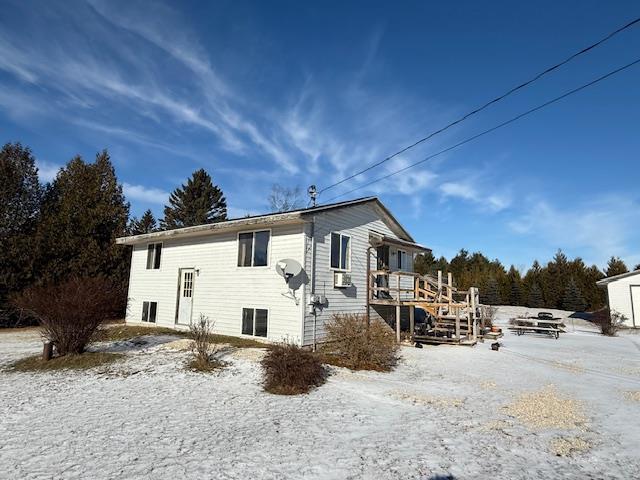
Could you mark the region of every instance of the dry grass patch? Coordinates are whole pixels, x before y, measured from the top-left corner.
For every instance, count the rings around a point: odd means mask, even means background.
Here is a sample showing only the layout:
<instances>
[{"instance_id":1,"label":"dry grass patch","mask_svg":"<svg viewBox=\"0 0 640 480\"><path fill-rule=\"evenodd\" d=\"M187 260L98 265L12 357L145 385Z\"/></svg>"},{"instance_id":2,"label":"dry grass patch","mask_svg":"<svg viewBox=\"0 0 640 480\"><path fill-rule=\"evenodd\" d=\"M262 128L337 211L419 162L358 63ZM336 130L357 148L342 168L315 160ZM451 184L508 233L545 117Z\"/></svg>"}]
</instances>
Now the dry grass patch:
<instances>
[{"instance_id":1,"label":"dry grass patch","mask_svg":"<svg viewBox=\"0 0 640 480\"><path fill-rule=\"evenodd\" d=\"M583 412L582 404L577 400L560 395L554 385L549 385L540 390L522 394L511 404L504 407L507 414L517 419L528 427L536 429L548 429L559 428L566 429L582 427L587 420Z\"/></svg>"},{"instance_id":2,"label":"dry grass patch","mask_svg":"<svg viewBox=\"0 0 640 480\"><path fill-rule=\"evenodd\" d=\"M640 402L640 391L627 391L629 392L624 392L624 395L626 399L631 401Z\"/></svg>"},{"instance_id":3,"label":"dry grass patch","mask_svg":"<svg viewBox=\"0 0 640 480\"><path fill-rule=\"evenodd\" d=\"M395 399L408 402L417 405L431 406L442 409L449 408L459 408L463 406L464 400L459 398L451 397L445 397L425 395L400 391L393 391L389 395Z\"/></svg>"},{"instance_id":4,"label":"dry grass patch","mask_svg":"<svg viewBox=\"0 0 640 480\"><path fill-rule=\"evenodd\" d=\"M164 327L146 326L116 325L118 326L106 326L100 329L97 334L97 339L100 341L123 341L142 336L149 335L172 335L178 337L188 337L190 333L183 331L179 331Z\"/></svg>"},{"instance_id":5,"label":"dry grass patch","mask_svg":"<svg viewBox=\"0 0 640 480\"><path fill-rule=\"evenodd\" d=\"M313 388L322 385L326 379L326 371L317 355L294 344L284 344L271 345L261 362L264 373L264 390L273 394L286 395L293 395L307 393Z\"/></svg>"},{"instance_id":6,"label":"dry grass patch","mask_svg":"<svg viewBox=\"0 0 640 480\"><path fill-rule=\"evenodd\" d=\"M576 437L559 437L551 441L549 447L551 453L557 456L562 456L564 457L587 452L591 448L591 444L582 438Z\"/></svg>"},{"instance_id":7,"label":"dry grass patch","mask_svg":"<svg viewBox=\"0 0 640 480\"><path fill-rule=\"evenodd\" d=\"M92 368L107 365L123 358L123 354L100 352L94 353L86 353L78 355L67 355L54 358L48 361L44 361L40 355L21 359L15 362L10 368L15 371L52 371L70 369L76 370Z\"/></svg>"},{"instance_id":8,"label":"dry grass patch","mask_svg":"<svg viewBox=\"0 0 640 480\"><path fill-rule=\"evenodd\" d=\"M167 327L123 325L109 326L99 330L99 341L122 341L129 340L136 337L147 335L170 335L183 338L190 338L192 334L188 331L175 330ZM227 336L225 335L212 334L210 339L212 344L224 344L232 346L236 348L267 348L267 344L247 338Z\"/></svg>"}]
</instances>

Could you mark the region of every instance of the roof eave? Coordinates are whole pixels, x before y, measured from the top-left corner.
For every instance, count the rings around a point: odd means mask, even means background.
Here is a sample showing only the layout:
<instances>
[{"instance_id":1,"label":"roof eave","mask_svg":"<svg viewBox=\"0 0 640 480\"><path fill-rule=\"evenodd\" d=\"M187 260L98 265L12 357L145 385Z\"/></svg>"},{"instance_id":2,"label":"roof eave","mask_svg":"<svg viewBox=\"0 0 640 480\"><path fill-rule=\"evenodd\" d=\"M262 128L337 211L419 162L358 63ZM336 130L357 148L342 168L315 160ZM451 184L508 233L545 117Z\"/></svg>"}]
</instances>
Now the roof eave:
<instances>
[{"instance_id":1,"label":"roof eave","mask_svg":"<svg viewBox=\"0 0 640 480\"><path fill-rule=\"evenodd\" d=\"M116 244L123 245L132 245L154 241L160 241L172 238L191 238L220 232L241 230L245 228L266 227L277 225L282 225L304 223L300 213L284 213L280 215L264 217L255 217L244 219L240 219L224 222L215 223L162 231L132 236L120 237L116 239Z\"/></svg>"}]
</instances>

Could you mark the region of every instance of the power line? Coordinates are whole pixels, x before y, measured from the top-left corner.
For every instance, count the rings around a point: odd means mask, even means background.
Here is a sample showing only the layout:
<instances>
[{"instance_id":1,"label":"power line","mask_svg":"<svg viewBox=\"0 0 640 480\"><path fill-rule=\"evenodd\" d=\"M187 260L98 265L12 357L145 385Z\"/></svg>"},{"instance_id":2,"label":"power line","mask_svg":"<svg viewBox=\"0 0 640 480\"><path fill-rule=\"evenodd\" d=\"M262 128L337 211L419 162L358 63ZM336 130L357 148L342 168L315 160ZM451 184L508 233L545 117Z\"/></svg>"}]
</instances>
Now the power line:
<instances>
[{"instance_id":1,"label":"power line","mask_svg":"<svg viewBox=\"0 0 640 480\"><path fill-rule=\"evenodd\" d=\"M610 72L576 88L522 113L508 120L444 149L428 156L403 168L378 178L372 181L348 191L340 194L326 201L328 203L340 197L354 192L358 190L369 186L408 170L429 160L440 155L472 141L487 134L513 123L524 117L555 103L569 96L579 92L635 65L640 63L640 58L636 60Z\"/></svg>"},{"instance_id":2,"label":"power line","mask_svg":"<svg viewBox=\"0 0 640 480\"><path fill-rule=\"evenodd\" d=\"M586 53L607 41L616 35L640 22L640 16L621 27L610 33L598 41L569 56L564 60L550 67L539 73L532 78L512 88L505 93L489 101L454 121L411 144L375 163L339 181L319 190L318 195L322 193L358 176L386 162L428 140L474 115L509 96L519 90L533 83L553 71L568 63L577 57Z\"/></svg>"}]
</instances>

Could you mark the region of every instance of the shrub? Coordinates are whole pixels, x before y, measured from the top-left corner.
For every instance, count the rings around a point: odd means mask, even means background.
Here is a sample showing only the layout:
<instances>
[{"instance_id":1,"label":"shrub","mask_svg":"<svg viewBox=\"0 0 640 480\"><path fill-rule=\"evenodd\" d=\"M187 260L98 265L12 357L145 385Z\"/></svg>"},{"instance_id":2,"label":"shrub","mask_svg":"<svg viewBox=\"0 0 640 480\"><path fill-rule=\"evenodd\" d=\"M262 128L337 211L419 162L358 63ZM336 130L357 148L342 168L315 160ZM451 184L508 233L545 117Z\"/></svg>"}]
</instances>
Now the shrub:
<instances>
[{"instance_id":1,"label":"shrub","mask_svg":"<svg viewBox=\"0 0 640 480\"><path fill-rule=\"evenodd\" d=\"M213 330L214 322L210 321L208 317L201 314L199 318L196 322L190 322L190 335L192 339L191 349L194 355L194 357L189 364L190 368L201 371L211 371L222 367L226 364L216 357L217 349L214 339Z\"/></svg>"},{"instance_id":2,"label":"shrub","mask_svg":"<svg viewBox=\"0 0 640 480\"><path fill-rule=\"evenodd\" d=\"M76 277L60 283L29 287L13 298L13 304L35 316L40 324L42 336L48 341L52 342L58 355L82 354L89 343L94 340L96 331L103 322L114 317L119 312L121 291L108 280L101 277Z\"/></svg>"},{"instance_id":3,"label":"shrub","mask_svg":"<svg viewBox=\"0 0 640 480\"><path fill-rule=\"evenodd\" d=\"M323 346L322 350L328 362L353 369L389 371L396 365L399 359L399 346L396 342L395 334L387 324L378 320L372 320L368 326L366 316L357 314L334 315L331 321L325 324L326 342Z\"/></svg>"},{"instance_id":4,"label":"shrub","mask_svg":"<svg viewBox=\"0 0 640 480\"><path fill-rule=\"evenodd\" d=\"M273 394L292 395L307 393L312 388L322 385L326 378L326 372L318 356L294 344L284 343L270 346L261 362L264 373L264 390Z\"/></svg>"},{"instance_id":5,"label":"shrub","mask_svg":"<svg viewBox=\"0 0 640 480\"><path fill-rule=\"evenodd\" d=\"M604 308L593 313L592 320L599 327L602 334L608 336L616 336L618 331L627 319L624 315L614 310L609 310L608 308Z\"/></svg>"},{"instance_id":6,"label":"shrub","mask_svg":"<svg viewBox=\"0 0 640 480\"><path fill-rule=\"evenodd\" d=\"M498 309L497 307L488 305L480 305L480 317L482 324L486 327L491 328L495 319Z\"/></svg>"}]
</instances>

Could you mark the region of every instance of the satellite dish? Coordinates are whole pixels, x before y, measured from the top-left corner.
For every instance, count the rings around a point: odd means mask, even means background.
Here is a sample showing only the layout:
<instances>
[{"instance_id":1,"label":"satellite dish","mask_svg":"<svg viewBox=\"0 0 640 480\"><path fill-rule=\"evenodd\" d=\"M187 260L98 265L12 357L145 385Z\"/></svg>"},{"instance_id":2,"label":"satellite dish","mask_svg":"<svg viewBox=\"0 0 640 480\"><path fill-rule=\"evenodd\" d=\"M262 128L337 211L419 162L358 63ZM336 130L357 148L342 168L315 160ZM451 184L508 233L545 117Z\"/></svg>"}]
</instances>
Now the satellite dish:
<instances>
[{"instance_id":1,"label":"satellite dish","mask_svg":"<svg viewBox=\"0 0 640 480\"><path fill-rule=\"evenodd\" d=\"M284 259L277 262L275 267L278 274L284 278L287 283L288 283L290 279L296 276L302 272L302 267L300 263L295 260L291 259Z\"/></svg>"}]
</instances>

